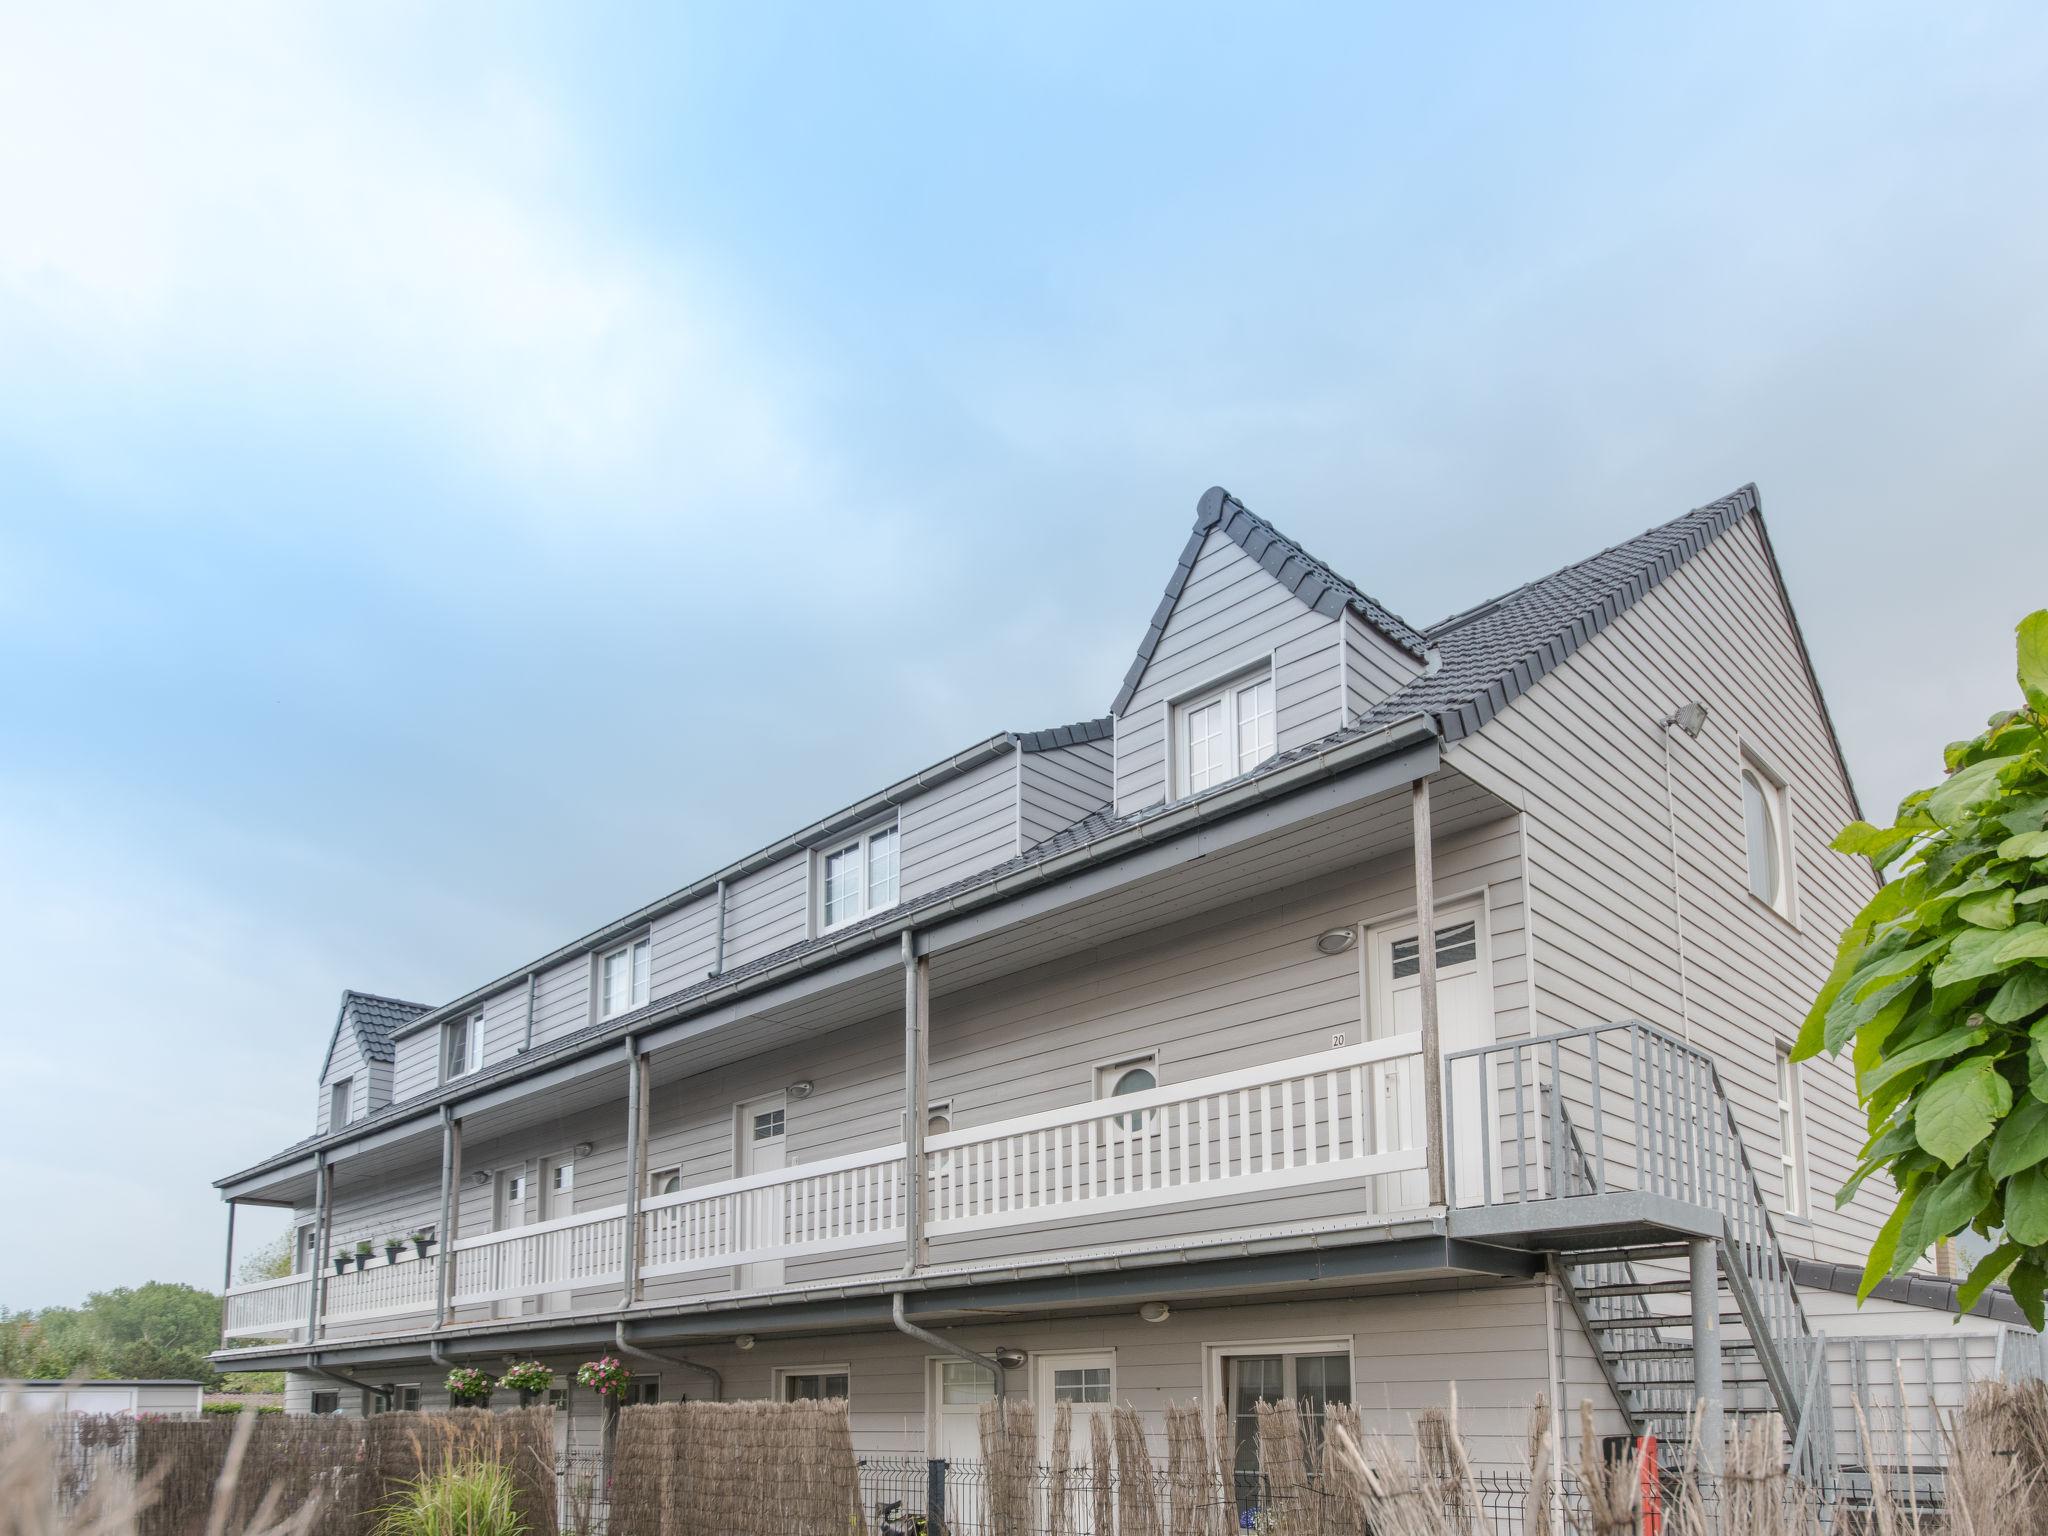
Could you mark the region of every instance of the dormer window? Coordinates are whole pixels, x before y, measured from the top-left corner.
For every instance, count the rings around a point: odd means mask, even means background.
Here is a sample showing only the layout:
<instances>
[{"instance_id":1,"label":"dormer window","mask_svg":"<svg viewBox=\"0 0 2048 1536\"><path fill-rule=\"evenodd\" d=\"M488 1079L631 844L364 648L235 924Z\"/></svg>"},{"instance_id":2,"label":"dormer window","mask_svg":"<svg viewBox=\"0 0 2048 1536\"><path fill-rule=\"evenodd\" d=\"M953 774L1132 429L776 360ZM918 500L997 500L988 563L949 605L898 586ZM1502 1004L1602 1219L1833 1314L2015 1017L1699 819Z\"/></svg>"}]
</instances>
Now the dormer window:
<instances>
[{"instance_id":1,"label":"dormer window","mask_svg":"<svg viewBox=\"0 0 2048 1536\"><path fill-rule=\"evenodd\" d=\"M625 1013L648 1002L651 973L651 941L643 938L603 954L600 964L600 1016L606 1018Z\"/></svg>"},{"instance_id":2,"label":"dormer window","mask_svg":"<svg viewBox=\"0 0 2048 1536\"><path fill-rule=\"evenodd\" d=\"M345 1078L334 1083L330 1089L329 1131L336 1131L349 1124L353 1086L353 1079Z\"/></svg>"},{"instance_id":3,"label":"dormer window","mask_svg":"<svg viewBox=\"0 0 2048 1536\"><path fill-rule=\"evenodd\" d=\"M898 896L898 829L893 823L867 831L819 853L821 889L820 926L822 930L842 926L897 904Z\"/></svg>"},{"instance_id":4,"label":"dormer window","mask_svg":"<svg viewBox=\"0 0 2048 1536\"><path fill-rule=\"evenodd\" d=\"M480 1012L445 1025L445 1078L451 1080L479 1071L483 1063L483 1020Z\"/></svg>"},{"instance_id":5,"label":"dormer window","mask_svg":"<svg viewBox=\"0 0 2048 1536\"><path fill-rule=\"evenodd\" d=\"M1178 798L1189 796L1248 772L1275 753L1275 686L1269 669L1238 679L1217 690L1195 696L1175 708L1175 755Z\"/></svg>"}]
</instances>

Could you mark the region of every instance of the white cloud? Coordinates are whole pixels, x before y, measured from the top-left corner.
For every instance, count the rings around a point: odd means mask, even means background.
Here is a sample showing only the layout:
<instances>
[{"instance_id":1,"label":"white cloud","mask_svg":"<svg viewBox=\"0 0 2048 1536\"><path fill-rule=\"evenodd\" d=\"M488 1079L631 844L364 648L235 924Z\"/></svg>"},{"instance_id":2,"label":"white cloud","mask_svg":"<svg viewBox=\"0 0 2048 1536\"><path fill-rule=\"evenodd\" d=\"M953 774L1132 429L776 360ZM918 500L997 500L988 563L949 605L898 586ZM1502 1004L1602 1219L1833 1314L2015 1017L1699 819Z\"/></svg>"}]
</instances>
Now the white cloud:
<instances>
[{"instance_id":1,"label":"white cloud","mask_svg":"<svg viewBox=\"0 0 2048 1536\"><path fill-rule=\"evenodd\" d=\"M795 491L806 460L771 392L790 388L790 359L764 357L759 337L736 335L732 295L672 251L648 252L608 231L578 146L547 97L476 62L451 59L429 95L385 86L378 66L431 43L405 34L405 15L386 11L351 38L327 37L297 9L252 7L198 11L46 9L13 24L0 63L0 342L12 335L14 355L56 359L88 385L157 380L174 360L195 390L213 370L286 411L296 390L316 410L354 395L367 411L454 436L502 473L629 491L657 489L685 470L695 485Z\"/></svg>"}]
</instances>

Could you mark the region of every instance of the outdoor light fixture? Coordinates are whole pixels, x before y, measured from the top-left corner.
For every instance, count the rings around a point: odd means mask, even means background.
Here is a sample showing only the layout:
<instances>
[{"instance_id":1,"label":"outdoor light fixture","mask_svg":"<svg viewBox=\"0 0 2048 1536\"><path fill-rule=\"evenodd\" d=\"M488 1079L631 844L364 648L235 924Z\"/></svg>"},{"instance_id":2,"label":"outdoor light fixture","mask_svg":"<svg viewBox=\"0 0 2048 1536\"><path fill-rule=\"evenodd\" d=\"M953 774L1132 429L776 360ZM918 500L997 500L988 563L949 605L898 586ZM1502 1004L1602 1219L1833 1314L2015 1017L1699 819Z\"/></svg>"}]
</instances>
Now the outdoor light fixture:
<instances>
[{"instance_id":1,"label":"outdoor light fixture","mask_svg":"<svg viewBox=\"0 0 2048 1536\"><path fill-rule=\"evenodd\" d=\"M594 1143L585 1141L577 1144L574 1148L574 1155L578 1157L587 1157L593 1153L595 1149Z\"/></svg>"},{"instance_id":2,"label":"outdoor light fixture","mask_svg":"<svg viewBox=\"0 0 2048 1536\"><path fill-rule=\"evenodd\" d=\"M1022 1351L1007 1347L998 1347L991 1352L991 1357L999 1367L1005 1370L1017 1369L1025 1363L1026 1357Z\"/></svg>"},{"instance_id":3,"label":"outdoor light fixture","mask_svg":"<svg viewBox=\"0 0 2048 1536\"><path fill-rule=\"evenodd\" d=\"M1343 954L1352 948L1358 938L1355 927L1333 928L1320 934L1315 939L1315 946L1322 954L1332 956Z\"/></svg>"},{"instance_id":4,"label":"outdoor light fixture","mask_svg":"<svg viewBox=\"0 0 2048 1536\"><path fill-rule=\"evenodd\" d=\"M802 1080L791 1084L785 1090L788 1097L793 1100L801 1101L811 1096L814 1091L814 1083L810 1080Z\"/></svg>"},{"instance_id":5,"label":"outdoor light fixture","mask_svg":"<svg viewBox=\"0 0 2048 1536\"><path fill-rule=\"evenodd\" d=\"M735 1347L742 1352L749 1352L755 1347L756 1341L755 1336L751 1334L742 1334L737 1336L734 1341Z\"/></svg>"},{"instance_id":6,"label":"outdoor light fixture","mask_svg":"<svg viewBox=\"0 0 2048 1536\"><path fill-rule=\"evenodd\" d=\"M1667 729L1674 725L1685 732L1689 738L1697 739L1706 724L1709 714L1708 708L1700 702L1694 701L1682 705L1661 723Z\"/></svg>"},{"instance_id":7,"label":"outdoor light fixture","mask_svg":"<svg viewBox=\"0 0 2048 1536\"><path fill-rule=\"evenodd\" d=\"M481 1187L489 1184L492 1176L489 1170L480 1169L475 1171L468 1176L468 1181L472 1186Z\"/></svg>"},{"instance_id":8,"label":"outdoor light fixture","mask_svg":"<svg viewBox=\"0 0 2048 1536\"><path fill-rule=\"evenodd\" d=\"M1170 1307L1163 1301L1151 1301L1142 1305L1139 1310L1140 1318L1147 1323L1156 1324L1165 1322L1171 1316Z\"/></svg>"}]
</instances>

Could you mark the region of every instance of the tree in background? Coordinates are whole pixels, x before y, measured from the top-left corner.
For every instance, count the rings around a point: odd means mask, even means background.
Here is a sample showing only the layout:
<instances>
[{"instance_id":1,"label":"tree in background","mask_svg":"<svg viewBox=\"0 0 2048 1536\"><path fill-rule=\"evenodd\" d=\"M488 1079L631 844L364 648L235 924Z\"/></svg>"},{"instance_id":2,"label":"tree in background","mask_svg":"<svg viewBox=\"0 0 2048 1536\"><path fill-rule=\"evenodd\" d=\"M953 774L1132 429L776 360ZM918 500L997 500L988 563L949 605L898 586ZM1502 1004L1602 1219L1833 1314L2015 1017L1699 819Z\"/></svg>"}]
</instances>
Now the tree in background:
<instances>
[{"instance_id":1,"label":"tree in background","mask_svg":"<svg viewBox=\"0 0 2048 1536\"><path fill-rule=\"evenodd\" d=\"M0 1378L86 1378L197 1379L214 1388L222 1379L207 1357L220 1343L221 1300L211 1293L181 1284L153 1282L91 1294L83 1308L50 1307L36 1312L0 1312Z\"/></svg>"},{"instance_id":2,"label":"tree in background","mask_svg":"<svg viewBox=\"0 0 2048 1536\"><path fill-rule=\"evenodd\" d=\"M279 1234L272 1242L245 1258L236 1273L237 1282L243 1284L286 1278L293 1273L295 1231L288 1230Z\"/></svg>"},{"instance_id":3,"label":"tree in background","mask_svg":"<svg viewBox=\"0 0 2048 1536\"><path fill-rule=\"evenodd\" d=\"M1858 1094L1867 1111L1869 1139L1838 1204L1875 1172L1884 1171L1898 1188L1897 1205L1873 1245L1858 1295L1911 1267L1935 1242L1968 1229L1999 1241L1967 1277L1957 1300L1967 1310L1989 1285L2004 1279L2035 1329L2041 1328L2048 1280L2048 609L2017 626L2021 708L1994 716L1983 734L1945 749L1946 781L1904 798L1890 827L1854 822L1832 843L1838 851L1866 855L1888 880L1843 934L1832 973L1809 1013L1794 1052L1795 1060L1852 1047Z\"/></svg>"}]
</instances>

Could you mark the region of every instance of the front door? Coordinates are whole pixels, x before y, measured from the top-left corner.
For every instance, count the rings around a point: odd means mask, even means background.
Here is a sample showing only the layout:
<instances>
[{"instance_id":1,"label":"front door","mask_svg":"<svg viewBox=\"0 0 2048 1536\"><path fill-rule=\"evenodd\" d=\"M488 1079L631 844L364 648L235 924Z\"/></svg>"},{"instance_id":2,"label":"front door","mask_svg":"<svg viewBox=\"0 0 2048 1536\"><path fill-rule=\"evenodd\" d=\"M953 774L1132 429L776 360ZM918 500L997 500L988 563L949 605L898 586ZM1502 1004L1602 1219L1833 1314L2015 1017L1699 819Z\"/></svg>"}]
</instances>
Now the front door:
<instances>
[{"instance_id":1,"label":"front door","mask_svg":"<svg viewBox=\"0 0 2048 1536\"><path fill-rule=\"evenodd\" d=\"M540 1221L549 1222L571 1217L575 1211L573 1158L568 1153L542 1159L540 1174ZM547 1293L540 1302L541 1311L565 1311L571 1308L571 1294L567 1291Z\"/></svg>"},{"instance_id":2,"label":"front door","mask_svg":"<svg viewBox=\"0 0 2048 1536\"><path fill-rule=\"evenodd\" d=\"M529 1191L529 1178L525 1165L499 1172L496 1179L493 1216L493 1230L502 1232L516 1229L527 1225L527 1206ZM500 1317L517 1317L524 1313L524 1301L514 1296L493 1304L494 1315Z\"/></svg>"},{"instance_id":3,"label":"front door","mask_svg":"<svg viewBox=\"0 0 2048 1536\"><path fill-rule=\"evenodd\" d=\"M1445 1056L1493 1043L1493 1021L1479 959L1479 911L1467 908L1441 912L1436 921L1440 1052ZM1375 980L1372 1036L1379 1038L1421 1031L1420 957L1417 926L1412 922L1375 930L1371 962ZM1453 1167L1453 1204L1478 1203L1483 1191L1481 1164L1488 1142L1484 1106L1478 1103L1476 1075L1468 1068L1461 1083L1450 1086L1457 1109L1449 1151ZM1383 1075L1376 1145L1382 1151L1425 1146L1425 1103L1419 1063L1411 1061ZM1418 1171L1384 1179L1386 1209L1411 1209L1427 1202L1427 1173Z\"/></svg>"},{"instance_id":4,"label":"front door","mask_svg":"<svg viewBox=\"0 0 2048 1536\"><path fill-rule=\"evenodd\" d=\"M777 1172L785 1168L786 1126L786 1096L780 1093L739 1106L737 1117L738 1154L735 1161L741 1177ZM774 1185L746 1192L742 1200L747 1216L743 1245L751 1246L781 1243L785 1236L782 1228L783 1192ZM783 1260L777 1258L757 1261L738 1267L737 1285L744 1290L775 1288L783 1282Z\"/></svg>"},{"instance_id":5,"label":"front door","mask_svg":"<svg viewBox=\"0 0 2048 1536\"><path fill-rule=\"evenodd\" d=\"M994 1398L994 1375L981 1365L957 1359L938 1359L928 1362L927 1400L931 1405L928 1455L951 1462L978 1463L981 1459L979 1428L981 1405Z\"/></svg>"},{"instance_id":6,"label":"front door","mask_svg":"<svg viewBox=\"0 0 2048 1536\"><path fill-rule=\"evenodd\" d=\"M1328 1407L1352 1402L1351 1364L1348 1352L1324 1349L1224 1356L1223 1387L1231 1425L1235 1501L1242 1514L1256 1511L1265 1503L1258 1439L1258 1404L1295 1401L1303 1414L1305 1434L1319 1443Z\"/></svg>"}]
</instances>

